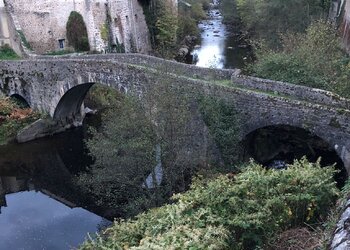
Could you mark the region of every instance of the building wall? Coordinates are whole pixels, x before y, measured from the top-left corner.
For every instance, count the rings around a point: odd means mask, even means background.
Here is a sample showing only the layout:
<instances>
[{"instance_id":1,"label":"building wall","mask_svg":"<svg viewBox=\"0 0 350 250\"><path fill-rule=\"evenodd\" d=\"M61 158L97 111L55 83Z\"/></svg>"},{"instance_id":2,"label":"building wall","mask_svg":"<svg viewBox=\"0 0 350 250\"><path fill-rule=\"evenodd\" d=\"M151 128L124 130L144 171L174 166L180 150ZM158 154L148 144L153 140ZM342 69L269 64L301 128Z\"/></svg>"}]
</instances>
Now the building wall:
<instances>
[{"instance_id":1,"label":"building wall","mask_svg":"<svg viewBox=\"0 0 350 250\"><path fill-rule=\"evenodd\" d=\"M6 6L5 8L4 0L0 0L0 46L7 44L10 45L17 54L22 56L24 53L23 49L21 45L21 41L16 31L14 23L11 16L7 11Z\"/></svg>"},{"instance_id":2,"label":"building wall","mask_svg":"<svg viewBox=\"0 0 350 250\"><path fill-rule=\"evenodd\" d=\"M112 39L118 38L118 42L124 45L126 52L134 52L149 53L151 49L149 39L148 30L142 8L137 0L30 0L6 0L8 10L17 20L27 40L35 51L39 53L44 53L50 51L59 50L59 39L65 39L67 46L66 31L66 24L71 11L78 11L83 17L87 27L89 41L91 50L104 51L108 48L108 41L103 40L101 36L101 30L107 21L107 12L112 20L110 30L113 34Z\"/></svg>"},{"instance_id":3,"label":"building wall","mask_svg":"<svg viewBox=\"0 0 350 250\"><path fill-rule=\"evenodd\" d=\"M342 35L343 42L345 47L349 54L350 52L350 0L346 0L345 2L343 20L342 20L340 28Z\"/></svg>"}]
</instances>

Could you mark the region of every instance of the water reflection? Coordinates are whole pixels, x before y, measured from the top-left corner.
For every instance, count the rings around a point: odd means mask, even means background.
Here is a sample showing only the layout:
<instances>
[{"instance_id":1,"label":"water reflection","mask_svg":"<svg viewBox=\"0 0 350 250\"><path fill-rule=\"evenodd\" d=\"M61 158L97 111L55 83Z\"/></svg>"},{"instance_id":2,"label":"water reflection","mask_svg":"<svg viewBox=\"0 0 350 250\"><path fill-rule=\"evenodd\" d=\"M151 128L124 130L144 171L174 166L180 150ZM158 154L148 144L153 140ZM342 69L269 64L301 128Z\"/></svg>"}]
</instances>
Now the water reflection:
<instances>
[{"instance_id":1,"label":"water reflection","mask_svg":"<svg viewBox=\"0 0 350 250\"><path fill-rule=\"evenodd\" d=\"M208 19L200 22L199 27L201 31L201 46L193 50L192 54L196 65L201 67L220 68L218 69L227 68L243 68L246 62L251 61L250 48L245 44L241 44L240 38L240 34L235 32L227 27L223 22L223 17L218 8L219 7L215 7L208 12ZM213 6L218 6L218 4L215 0Z\"/></svg>"},{"instance_id":2,"label":"water reflection","mask_svg":"<svg viewBox=\"0 0 350 250\"><path fill-rule=\"evenodd\" d=\"M226 36L227 34L225 25L222 22L222 16L217 9L213 9L209 11L209 19L202 21L199 25L200 30L202 31L201 36L202 43L200 48L195 49L192 54L193 54L195 59L197 60L196 65L202 67L224 68L226 56L225 55L225 48Z\"/></svg>"},{"instance_id":3,"label":"water reflection","mask_svg":"<svg viewBox=\"0 0 350 250\"><path fill-rule=\"evenodd\" d=\"M96 232L101 225L109 225L108 221L101 217L82 208L83 207L100 214L97 208L91 206L92 202L89 197L84 197L75 183L73 175L86 168L91 160L84 152L83 141L84 129L80 128L56 136L24 144L0 146L0 249L69 249L77 246L83 242L88 232Z\"/></svg>"},{"instance_id":4,"label":"water reflection","mask_svg":"<svg viewBox=\"0 0 350 250\"><path fill-rule=\"evenodd\" d=\"M104 219L82 208L71 208L59 202L40 192L31 191L6 195L6 199L7 207L2 209L0 217L0 235L1 249L25 249L27 250L48 249L52 250L57 249L70 249L79 245L84 241L87 232L93 233L97 231L100 224L104 224Z\"/></svg>"}]
</instances>

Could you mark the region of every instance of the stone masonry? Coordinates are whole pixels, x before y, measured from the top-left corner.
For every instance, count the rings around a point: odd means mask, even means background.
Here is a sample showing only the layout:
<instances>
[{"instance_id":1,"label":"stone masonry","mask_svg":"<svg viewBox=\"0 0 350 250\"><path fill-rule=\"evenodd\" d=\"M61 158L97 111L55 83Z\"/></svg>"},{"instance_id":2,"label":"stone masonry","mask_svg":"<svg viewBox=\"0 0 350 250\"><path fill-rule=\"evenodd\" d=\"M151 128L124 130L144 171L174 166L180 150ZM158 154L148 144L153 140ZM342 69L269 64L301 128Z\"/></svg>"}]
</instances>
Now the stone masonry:
<instances>
[{"instance_id":1,"label":"stone masonry","mask_svg":"<svg viewBox=\"0 0 350 250\"><path fill-rule=\"evenodd\" d=\"M350 102L330 92L283 83L238 75L237 71L199 68L191 65L185 65L149 56L132 54L122 55L117 55L56 58L39 58L35 60L11 61L0 61L0 92L9 96L15 94L21 95L29 104L32 108L49 114L55 121L63 126L78 124L81 117L81 107L86 93L93 83L97 82L117 89L124 93L133 95L141 98L153 83L159 80L159 75L166 76L175 85L183 89L183 93L216 96L235 106L241 119L241 138L253 131L263 127L275 125L287 125L302 128L320 137L334 148L343 161L348 173L350 169Z\"/></svg>"},{"instance_id":2,"label":"stone masonry","mask_svg":"<svg viewBox=\"0 0 350 250\"><path fill-rule=\"evenodd\" d=\"M42 53L59 50L68 46L66 35L66 24L71 11L78 11L83 17L87 27L89 41L91 49L102 52L108 49L108 41L101 36L101 32L108 19L109 26L112 36L113 43L124 45L126 52L130 52L149 53L151 49L149 38L149 34L142 8L137 0L29 0L5 0L7 10L15 20L17 30L21 30L29 43L35 52Z\"/></svg>"}]
</instances>

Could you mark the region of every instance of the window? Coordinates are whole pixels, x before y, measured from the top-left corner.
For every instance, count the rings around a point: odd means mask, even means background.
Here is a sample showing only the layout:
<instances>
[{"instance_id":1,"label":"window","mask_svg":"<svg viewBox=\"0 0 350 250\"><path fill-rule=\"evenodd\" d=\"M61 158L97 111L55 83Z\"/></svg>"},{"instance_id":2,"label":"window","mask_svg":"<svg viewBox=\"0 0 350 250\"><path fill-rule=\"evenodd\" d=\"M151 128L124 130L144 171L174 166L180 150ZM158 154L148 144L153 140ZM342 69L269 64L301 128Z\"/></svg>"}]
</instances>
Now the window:
<instances>
[{"instance_id":1,"label":"window","mask_svg":"<svg viewBox=\"0 0 350 250\"><path fill-rule=\"evenodd\" d=\"M58 40L59 44L59 48L61 49L64 49L65 41L65 39L60 39Z\"/></svg>"}]
</instances>

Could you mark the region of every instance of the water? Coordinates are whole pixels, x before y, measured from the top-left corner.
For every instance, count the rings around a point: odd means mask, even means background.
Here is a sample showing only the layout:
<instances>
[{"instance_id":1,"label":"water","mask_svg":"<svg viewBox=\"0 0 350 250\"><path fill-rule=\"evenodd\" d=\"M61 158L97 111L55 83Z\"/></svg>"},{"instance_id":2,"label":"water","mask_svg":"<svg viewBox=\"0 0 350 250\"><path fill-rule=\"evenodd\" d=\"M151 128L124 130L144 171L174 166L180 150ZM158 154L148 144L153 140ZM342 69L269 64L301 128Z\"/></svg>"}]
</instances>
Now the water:
<instances>
[{"instance_id":1,"label":"water","mask_svg":"<svg viewBox=\"0 0 350 250\"><path fill-rule=\"evenodd\" d=\"M83 170L92 160L85 154L82 140L85 135L84 129L80 128L52 137L24 144L3 146L0 147L0 250L36 249L69 249L76 247L84 241L88 232L93 234L110 223L109 221L91 211L99 212L97 208L90 206L93 202L88 197L84 197L75 184L74 175Z\"/></svg>"},{"instance_id":2,"label":"water","mask_svg":"<svg viewBox=\"0 0 350 250\"><path fill-rule=\"evenodd\" d=\"M39 191L27 191L10 194L5 196L6 203L0 205L7 207L2 207L0 217L0 249L26 249L30 250L47 249L53 250L70 249L77 246L83 242L86 236L87 232L94 233L99 230L99 226L104 224L104 219L82 208L72 208L68 205L63 204L62 201L58 201Z\"/></svg>"},{"instance_id":3,"label":"water","mask_svg":"<svg viewBox=\"0 0 350 250\"><path fill-rule=\"evenodd\" d=\"M196 65L201 67L220 68L218 69L227 68L243 68L246 62L250 60L250 55L249 57L250 50L245 44L241 44L239 37L239 34L236 34L223 23L223 17L218 8L218 1L214 0L208 13L208 19L200 22L199 27L201 31L201 46L195 49L192 53Z\"/></svg>"}]
</instances>

